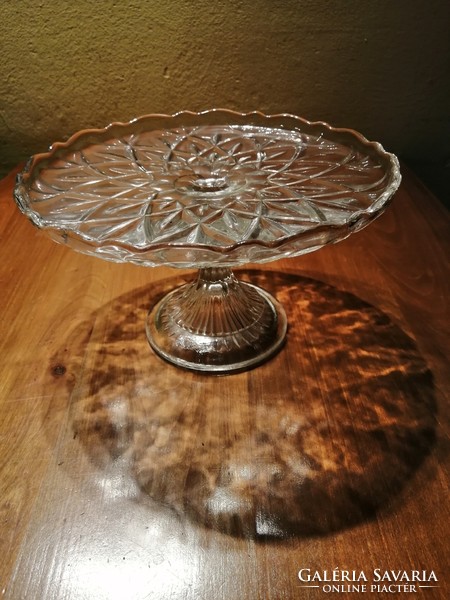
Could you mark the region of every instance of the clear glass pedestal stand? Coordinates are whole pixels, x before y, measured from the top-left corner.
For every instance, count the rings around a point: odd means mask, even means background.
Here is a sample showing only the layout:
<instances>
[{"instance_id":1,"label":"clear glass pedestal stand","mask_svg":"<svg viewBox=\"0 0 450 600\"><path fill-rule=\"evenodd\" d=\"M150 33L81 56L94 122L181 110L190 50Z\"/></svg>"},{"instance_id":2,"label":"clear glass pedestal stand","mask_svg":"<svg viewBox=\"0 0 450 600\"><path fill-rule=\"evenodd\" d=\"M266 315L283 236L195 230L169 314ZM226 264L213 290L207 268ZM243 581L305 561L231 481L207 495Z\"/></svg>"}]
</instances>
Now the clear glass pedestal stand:
<instances>
[{"instance_id":1,"label":"clear glass pedestal stand","mask_svg":"<svg viewBox=\"0 0 450 600\"><path fill-rule=\"evenodd\" d=\"M275 354L284 344L287 328L287 320L284 310L277 300L261 288L237 279L230 268L201 268L195 280L169 293L149 312L146 325L148 341L155 352L168 361L180 367L206 372L221 373L241 371L262 363Z\"/></svg>"},{"instance_id":2,"label":"clear glass pedestal stand","mask_svg":"<svg viewBox=\"0 0 450 600\"><path fill-rule=\"evenodd\" d=\"M323 122L309 122L294 115L265 115L259 112L243 114L221 108L197 113L185 111L172 115L145 115L128 123L114 123L102 129L83 129L64 142L57 142L46 152L33 156L17 179L14 196L20 210L54 240L72 249L104 259L153 267L199 268L198 279L171 292L150 310L145 327L150 345L158 355L178 366L204 372L223 373L239 371L256 366L274 355L282 347L287 331L286 316L278 301L265 291L234 276L231 268L301 255L339 241L368 225L385 210L402 179L397 158L351 129L334 128Z\"/></svg>"}]
</instances>

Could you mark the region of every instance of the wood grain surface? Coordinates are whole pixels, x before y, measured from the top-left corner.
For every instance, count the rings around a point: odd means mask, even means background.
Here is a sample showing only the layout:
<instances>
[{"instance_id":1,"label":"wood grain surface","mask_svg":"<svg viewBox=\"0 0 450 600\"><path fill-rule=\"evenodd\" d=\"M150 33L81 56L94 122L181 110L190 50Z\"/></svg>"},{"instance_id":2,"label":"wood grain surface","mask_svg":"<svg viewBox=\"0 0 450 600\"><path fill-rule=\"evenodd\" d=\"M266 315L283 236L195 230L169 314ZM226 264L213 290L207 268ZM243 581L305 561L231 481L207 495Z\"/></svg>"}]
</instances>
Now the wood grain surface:
<instances>
[{"instance_id":1,"label":"wood grain surface","mask_svg":"<svg viewBox=\"0 0 450 600\"><path fill-rule=\"evenodd\" d=\"M220 600L403 596L428 599L450 598L449 559L448 455L449 333L448 305L450 220L445 210L411 173L403 169L403 182L391 206L381 218L347 240L302 257L239 269L238 277L264 287L283 303L289 320L288 341L280 353L266 364L244 373L218 377L181 370L160 360L149 348L144 331L146 313L162 294L192 277L192 272L107 263L52 243L20 214L12 199L15 172L0 183L0 271L1 301L0 346L0 596L9 600L138 600L151 599ZM298 572L305 574L318 572L313 582L300 580ZM340 581L321 581L334 573ZM411 581L416 570L424 582ZM391 580L377 581L388 570Z\"/></svg>"}]
</instances>

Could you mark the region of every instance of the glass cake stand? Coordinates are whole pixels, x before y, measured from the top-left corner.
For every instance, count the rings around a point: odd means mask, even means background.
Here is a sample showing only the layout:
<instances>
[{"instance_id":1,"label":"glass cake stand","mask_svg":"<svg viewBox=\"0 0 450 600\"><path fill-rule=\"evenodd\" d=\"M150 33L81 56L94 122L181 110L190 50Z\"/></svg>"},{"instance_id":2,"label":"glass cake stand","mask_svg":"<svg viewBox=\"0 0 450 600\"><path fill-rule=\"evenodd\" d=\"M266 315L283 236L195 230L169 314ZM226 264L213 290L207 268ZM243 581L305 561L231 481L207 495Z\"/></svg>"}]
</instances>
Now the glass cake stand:
<instances>
[{"instance_id":1,"label":"glass cake stand","mask_svg":"<svg viewBox=\"0 0 450 600\"><path fill-rule=\"evenodd\" d=\"M146 327L149 344L161 357L181 367L216 373L244 370L265 361L282 347L288 325L283 307L268 293L252 284L238 281L231 268L250 262L261 263L306 253L346 238L382 213L401 182L397 158L353 130L334 128L322 122L311 123L293 115L264 115L258 112L245 114L215 109L199 113L183 112L172 115L147 115L127 123L113 123L105 128L82 130L63 143L55 143L47 152L33 156L18 178L14 194L19 208L36 225L47 232L53 239L83 253L118 262L129 262L151 267L162 265L184 268L199 268L196 280L172 291L149 311Z\"/></svg>"}]
</instances>

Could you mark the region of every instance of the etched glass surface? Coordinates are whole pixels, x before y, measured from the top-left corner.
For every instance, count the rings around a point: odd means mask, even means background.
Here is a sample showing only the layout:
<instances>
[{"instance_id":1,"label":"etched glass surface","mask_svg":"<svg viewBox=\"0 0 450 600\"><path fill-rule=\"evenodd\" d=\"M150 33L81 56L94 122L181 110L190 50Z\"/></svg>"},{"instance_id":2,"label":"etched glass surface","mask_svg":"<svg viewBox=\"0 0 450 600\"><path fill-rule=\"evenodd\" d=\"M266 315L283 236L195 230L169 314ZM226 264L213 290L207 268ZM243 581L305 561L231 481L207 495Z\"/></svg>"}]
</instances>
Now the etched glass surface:
<instances>
[{"instance_id":1,"label":"etched glass surface","mask_svg":"<svg viewBox=\"0 0 450 600\"><path fill-rule=\"evenodd\" d=\"M349 130L335 130L324 124L310 124L294 117L280 118L252 114L246 123L238 113L211 111L211 125L208 113L190 115L186 126L180 120L155 116L100 130L88 130L35 159L16 186L16 199L21 209L39 226L48 230L52 237L81 251L117 261L127 261L150 265L167 264L179 267L221 265L231 266L250 262L263 262L310 251L343 238L366 224L382 211L398 186L400 178L396 158Z\"/></svg>"}]
</instances>

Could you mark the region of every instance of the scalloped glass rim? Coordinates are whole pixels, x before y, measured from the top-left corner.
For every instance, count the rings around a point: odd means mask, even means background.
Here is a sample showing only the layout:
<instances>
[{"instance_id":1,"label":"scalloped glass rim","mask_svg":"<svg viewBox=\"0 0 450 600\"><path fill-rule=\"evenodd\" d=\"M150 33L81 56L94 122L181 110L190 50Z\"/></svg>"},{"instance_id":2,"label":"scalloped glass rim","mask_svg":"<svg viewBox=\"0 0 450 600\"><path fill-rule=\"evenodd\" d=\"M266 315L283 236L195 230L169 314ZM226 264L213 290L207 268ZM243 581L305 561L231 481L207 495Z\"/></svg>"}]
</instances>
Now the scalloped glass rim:
<instances>
[{"instance_id":1,"label":"scalloped glass rim","mask_svg":"<svg viewBox=\"0 0 450 600\"><path fill-rule=\"evenodd\" d=\"M399 162L396 156L386 151L380 143L368 140L357 131L346 128L336 128L322 121L311 122L291 114L281 114L267 115L258 111L243 113L227 109L211 109L199 112L183 111L173 114L147 114L125 123L115 122L103 128L80 130L64 142L54 142L47 151L32 156L21 173L17 177L14 198L21 211L38 227L46 231L55 241L66 244L81 252L117 262L131 262L148 266L168 265L178 267L202 267L215 263L225 266L234 266L251 262L267 262L283 257L291 257L318 249L324 245L346 239L352 232L362 229L385 210L401 182ZM63 157L68 153L120 136L155 130L170 129L201 125L211 126L218 125L254 126L273 128L305 134L329 137L332 141L356 146L379 160L388 175L388 181L383 191L372 205L352 213L344 224L317 224L303 231L281 236L274 240L247 239L223 246L191 242L187 243L153 242L138 246L119 240L109 240L106 244L67 225L60 225L45 220L31 205L28 193L29 186L52 161Z\"/></svg>"}]
</instances>

